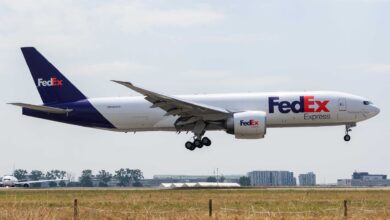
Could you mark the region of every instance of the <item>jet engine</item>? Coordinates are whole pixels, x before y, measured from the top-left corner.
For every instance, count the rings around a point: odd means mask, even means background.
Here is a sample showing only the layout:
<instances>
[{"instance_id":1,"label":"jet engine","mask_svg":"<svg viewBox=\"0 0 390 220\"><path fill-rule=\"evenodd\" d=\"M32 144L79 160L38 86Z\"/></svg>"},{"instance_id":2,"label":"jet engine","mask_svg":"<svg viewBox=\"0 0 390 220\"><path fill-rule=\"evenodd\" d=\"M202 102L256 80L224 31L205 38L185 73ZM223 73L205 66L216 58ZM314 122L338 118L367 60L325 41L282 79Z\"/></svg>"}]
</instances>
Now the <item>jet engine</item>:
<instances>
[{"instance_id":1,"label":"jet engine","mask_svg":"<svg viewBox=\"0 0 390 220\"><path fill-rule=\"evenodd\" d=\"M231 117L226 120L226 132L230 134L234 134L236 139L257 139L264 138L266 131L266 113L262 111L247 111L243 112L234 113Z\"/></svg>"}]
</instances>

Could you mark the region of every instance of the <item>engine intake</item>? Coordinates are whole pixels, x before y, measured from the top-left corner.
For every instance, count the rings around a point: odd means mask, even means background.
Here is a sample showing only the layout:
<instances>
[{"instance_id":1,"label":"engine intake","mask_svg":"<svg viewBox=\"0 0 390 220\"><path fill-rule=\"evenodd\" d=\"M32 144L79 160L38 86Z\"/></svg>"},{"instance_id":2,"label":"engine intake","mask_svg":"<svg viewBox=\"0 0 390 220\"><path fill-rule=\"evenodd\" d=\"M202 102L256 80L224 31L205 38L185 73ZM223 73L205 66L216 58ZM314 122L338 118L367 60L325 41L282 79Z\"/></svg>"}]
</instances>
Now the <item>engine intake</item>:
<instances>
[{"instance_id":1,"label":"engine intake","mask_svg":"<svg viewBox=\"0 0 390 220\"><path fill-rule=\"evenodd\" d=\"M226 132L230 134L234 134L236 139L257 139L264 138L266 131L266 113L262 111L246 111L244 112L234 113L232 117L228 118L226 121Z\"/></svg>"}]
</instances>

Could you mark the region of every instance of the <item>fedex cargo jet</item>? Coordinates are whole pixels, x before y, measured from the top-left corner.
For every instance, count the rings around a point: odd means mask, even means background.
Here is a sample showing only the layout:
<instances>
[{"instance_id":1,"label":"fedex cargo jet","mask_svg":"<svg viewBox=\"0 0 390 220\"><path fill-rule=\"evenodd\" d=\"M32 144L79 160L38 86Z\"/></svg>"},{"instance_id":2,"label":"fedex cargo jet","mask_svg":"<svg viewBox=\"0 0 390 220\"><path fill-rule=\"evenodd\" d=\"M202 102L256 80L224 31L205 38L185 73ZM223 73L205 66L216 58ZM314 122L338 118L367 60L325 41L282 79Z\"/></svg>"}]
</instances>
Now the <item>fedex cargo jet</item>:
<instances>
[{"instance_id":1,"label":"fedex cargo jet","mask_svg":"<svg viewBox=\"0 0 390 220\"><path fill-rule=\"evenodd\" d=\"M23 115L76 125L122 132L157 131L193 132L193 140L185 143L185 147L190 150L211 145L211 140L204 136L206 131L221 130L233 135L239 139L259 139L264 137L268 128L320 126L345 126L344 141L350 141L350 135L348 134L357 123L376 116L380 111L370 100L354 95L344 93L323 91L307 92L244 93L235 94L181 95L175 96L167 95L138 87L129 82L112 80L141 94L143 96L135 97L88 98L80 91L33 47L25 47L21 49L44 105L37 105L21 103L9 103L22 107Z\"/></svg>"}]
</instances>

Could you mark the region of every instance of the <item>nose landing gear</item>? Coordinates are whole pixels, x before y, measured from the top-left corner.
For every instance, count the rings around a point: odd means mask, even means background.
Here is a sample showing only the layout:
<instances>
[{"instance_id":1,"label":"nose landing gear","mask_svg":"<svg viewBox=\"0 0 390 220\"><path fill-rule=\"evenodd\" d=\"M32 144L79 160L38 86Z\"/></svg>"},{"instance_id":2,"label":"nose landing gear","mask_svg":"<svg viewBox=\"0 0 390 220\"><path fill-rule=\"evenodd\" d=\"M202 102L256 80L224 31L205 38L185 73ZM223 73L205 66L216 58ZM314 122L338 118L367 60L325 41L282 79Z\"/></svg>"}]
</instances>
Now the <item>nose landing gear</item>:
<instances>
[{"instance_id":1,"label":"nose landing gear","mask_svg":"<svg viewBox=\"0 0 390 220\"><path fill-rule=\"evenodd\" d=\"M349 134L350 130L351 132L352 130L351 128L356 126L356 124L346 124L345 132L344 141L348 142L352 139L351 138Z\"/></svg>"}]
</instances>

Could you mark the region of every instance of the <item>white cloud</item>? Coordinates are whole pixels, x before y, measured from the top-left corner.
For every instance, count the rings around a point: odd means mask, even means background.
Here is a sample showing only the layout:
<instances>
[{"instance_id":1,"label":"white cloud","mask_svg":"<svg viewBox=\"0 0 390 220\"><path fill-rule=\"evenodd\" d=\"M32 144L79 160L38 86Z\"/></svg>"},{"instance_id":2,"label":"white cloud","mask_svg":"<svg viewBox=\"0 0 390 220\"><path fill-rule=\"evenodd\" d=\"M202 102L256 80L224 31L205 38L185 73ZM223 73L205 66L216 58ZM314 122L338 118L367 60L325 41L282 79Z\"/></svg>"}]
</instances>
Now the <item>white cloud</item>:
<instances>
[{"instance_id":1,"label":"white cloud","mask_svg":"<svg viewBox=\"0 0 390 220\"><path fill-rule=\"evenodd\" d=\"M282 90L282 88L289 89L291 85L295 85L299 84L299 81L286 75L276 75L258 74L254 75L241 73L228 70L211 70L204 69L200 70L192 70L184 72L178 76L177 81L184 82L196 82L203 78L202 83L178 85L176 81L172 82L172 88L184 90L183 88L187 88L190 93L211 93L221 93L228 92L226 93L248 92L273 91L276 89Z\"/></svg>"},{"instance_id":2,"label":"white cloud","mask_svg":"<svg viewBox=\"0 0 390 220\"><path fill-rule=\"evenodd\" d=\"M367 67L368 71L372 71L378 73L383 73L390 74L390 64L371 64L367 65Z\"/></svg>"},{"instance_id":3,"label":"white cloud","mask_svg":"<svg viewBox=\"0 0 390 220\"><path fill-rule=\"evenodd\" d=\"M207 36L205 40L216 43L238 43L243 44L241 43L249 44L254 43L260 41L279 40L281 38L280 35L268 33L256 34L241 34L234 33L236 34L224 35L217 35Z\"/></svg>"},{"instance_id":4,"label":"white cloud","mask_svg":"<svg viewBox=\"0 0 390 220\"><path fill-rule=\"evenodd\" d=\"M152 67L141 64L127 62L125 61L111 61L113 62L100 63L85 65L74 66L67 70L70 74L88 74L93 75L108 74L112 74L116 75L121 74L134 74L142 72L151 71L155 69Z\"/></svg>"},{"instance_id":5,"label":"white cloud","mask_svg":"<svg viewBox=\"0 0 390 220\"><path fill-rule=\"evenodd\" d=\"M140 31L158 27L189 27L199 25L205 25L214 24L223 20L225 16L220 12L215 11L206 7L196 8L161 9L137 2L132 1L110 2L97 3L93 6L71 1L10 1L6 0L0 3L0 7L3 8L0 18L1 25L0 31L15 32L26 31L35 31L41 33L48 33L70 31L75 31L96 30L105 31L111 28L119 28L124 31Z\"/></svg>"},{"instance_id":6,"label":"white cloud","mask_svg":"<svg viewBox=\"0 0 390 220\"><path fill-rule=\"evenodd\" d=\"M101 7L95 10L92 14L94 16L102 15L114 18L114 24L121 28L124 31L140 31L158 27L188 27L206 25L214 24L223 20L224 16L223 14L209 9L187 9L165 10L150 8L140 5L111 5L107 7Z\"/></svg>"},{"instance_id":7,"label":"white cloud","mask_svg":"<svg viewBox=\"0 0 390 220\"><path fill-rule=\"evenodd\" d=\"M364 64L348 65L342 66L343 69L352 70L361 72L369 74L390 74L390 64L382 63L372 63L370 64Z\"/></svg>"},{"instance_id":8,"label":"white cloud","mask_svg":"<svg viewBox=\"0 0 390 220\"><path fill-rule=\"evenodd\" d=\"M71 1L49 1L45 0L35 1L15 1L5 0L0 2L0 49L14 50L18 46L33 46L51 48L59 53L67 51L72 48L96 48L101 44L101 40L112 38L133 33L140 34L146 31L151 31L162 28L185 28L211 25L220 22L224 19L224 14L214 10L206 6L196 7L189 7L187 6L165 9L160 8L144 2L130 1L106 1L92 4L87 2Z\"/></svg>"}]
</instances>

